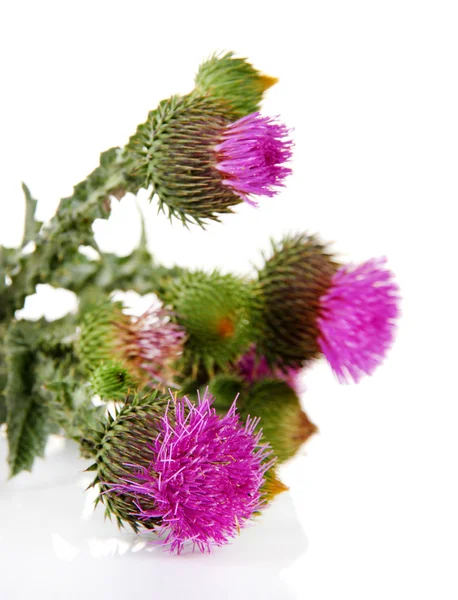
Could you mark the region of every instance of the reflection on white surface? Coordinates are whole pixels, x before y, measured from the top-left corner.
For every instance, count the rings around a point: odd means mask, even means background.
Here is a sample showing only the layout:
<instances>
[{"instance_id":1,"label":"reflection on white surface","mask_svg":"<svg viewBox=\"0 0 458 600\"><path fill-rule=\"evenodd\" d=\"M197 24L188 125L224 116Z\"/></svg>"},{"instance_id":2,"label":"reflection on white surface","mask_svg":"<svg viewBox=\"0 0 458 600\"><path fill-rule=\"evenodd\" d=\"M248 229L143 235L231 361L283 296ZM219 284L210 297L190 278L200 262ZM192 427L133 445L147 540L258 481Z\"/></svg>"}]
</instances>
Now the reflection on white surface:
<instances>
[{"instance_id":1,"label":"reflection on white surface","mask_svg":"<svg viewBox=\"0 0 458 600\"><path fill-rule=\"evenodd\" d=\"M216 548L211 555L188 552L180 556L172 555L153 542L158 538L149 533L138 536L127 530L119 530L117 526L104 518L104 507L100 505L94 511L95 489L85 490L92 480L92 473L83 472L91 462L79 459L77 446L52 436L46 452L47 459L37 461L33 474L23 473L12 480L7 480L6 456L7 452L5 439L0 439L0 562L2 566L2 589L18 589L18 595L6 595L7 599L32 597L41 586L47 591L44 597L59 597L57 589L70 589L68 597L100 598L98 589L91 589L103 569L105 592L119 598L121 593L141 593L145 579L154 580L155 597L162 598L161 589L170 598L179 597L193 587L199 589L199 598L243 598L252 596L253 591L264 600L271 598L292 598L280 574L306 551L306 540L295 513L289 493L284 494L267 509L256 525L244 529L239 537L226 547ZM24 567L28 573L28 578L22 577ZM233 567L237 567L237 577L233 576Z\"/></svg>"},{"instance_id":2,"label":"reflection on white surface","mask_svg":"<svg viewBox=\"0 0 458 600\"><path fill-rule=\"evenodd\" d=\"M117 555L122 556L131 549L131 545L128 541L124 540L119 537L113 537L108 539L100 539L96 538L88 540L88 546L90 555L95 558L104 558Z\"/></svg>"},{"instance_id":3,"label":"reflection on white surface","mask_svg":"<svg viewBox=\"0 0 458 600\"><path fill-rule=\"evenodd\" d=\"M71 561L75 559L81 551L75 547L63 538L58 533L54 533L51 537L52 541L52 547L57 558L62 560Z\"/></svg>"}]
</instances>

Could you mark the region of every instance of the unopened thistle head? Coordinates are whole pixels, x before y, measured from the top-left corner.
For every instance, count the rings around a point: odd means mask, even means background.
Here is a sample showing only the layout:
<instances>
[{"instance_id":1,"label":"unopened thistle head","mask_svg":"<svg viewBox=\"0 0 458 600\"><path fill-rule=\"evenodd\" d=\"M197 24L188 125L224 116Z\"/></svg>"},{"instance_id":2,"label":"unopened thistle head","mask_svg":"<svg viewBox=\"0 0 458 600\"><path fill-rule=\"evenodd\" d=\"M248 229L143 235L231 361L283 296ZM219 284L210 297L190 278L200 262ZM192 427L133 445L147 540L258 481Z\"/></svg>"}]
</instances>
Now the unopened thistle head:
<instances>
[{"instance_id":1,"label":"unopened thistle head","mask_svg":"<svg viewBox=\"0 0 458 600\"><path fill-rule=\"evenodd\" d=\"M125 150L135 166L136 176L143 179L142 187L152 186L162 210L168 209L169 215L179 217L183 222L194 221L202 224L209 219L218 220L218 215L231 212L231 207L245 200L254 203L251 195L272 196L290 170L283 165L291 156L291 144L286 127L274 121L256 114L234 123L225 106L217 99L192 94L184 97L175 96L160 103L156 110L151 111L146 122L138 128Z\"/></svg>"},{"instance_id":2,"label":"unopened thistle head","mask_svg":"<svg viewBox=\"0 0 458 600\"><path fill-rule=\"evenodd\" d=\"M262 489L262 494L268 504L279 494L289 490L288 486L285 485L279 478L275 467L271 467L271 468L267 470L264 476L264 483Z\"/></svg>"},{"instance_id":3,"label":"unopened thistle head","mask_svg":"<svg viewBox=\"0 0 458 600\"><path fill-rule=\"evenodd\" d=\"M393 340L396 319L398 315L399 290L392 273L385 268L383 260L371 260L359 266L340 266L321 243L315 237L303 235L285 239L280 246L275 246L273 255L260 272L257 284L255 305L257 329L257 350L268 358L270 363L296 367L324 353L340 381L351 379L357 381L363 373L370 374L382 360Z\"/></svg>"},{"instance_id":4,"label":"unopened thistle head","mask_svg":"<svg viewBox=\"0 0 458 600\"><path fill-rule=\"evenodd\" d=\"M127 369L122 366L119 362L109 360L101 363L91 374L89 381L92 391L105 400L118 401L123 401L130 392L136 390L139 385L139 381L134 378Z\"/></svg>"},{"instance_id":5,"label":"unopened thistle head","mask_svg":"<svg viewBox=\"0 0 458 600\"><path fill-rule=\"evenodd\" d=\"M323 353L340 381L357 380L364 374L371 374L383 359L394 338L396 323L399 313L399 289L392 274L385 266L386 259L373 259L359 265L348 265L340 268L333 277L329 289L320 299L320 308L317 322L320 332L318 342Z\"/></svg>"},{"instance_id":6,"label":"unopened thistle head","mask_svg":"<svg viewBox=\"0 0 458 600\"><path fill-rule=\"evenodd\" d=\"M252 387L245 399L241 401L240 409L242 417L256 417L260 418L259 425L262 429L264 441L268 442L279 462L283 462L295 455L303 444L317 431L317 427L310 421L301 407L299 399L295 392L283 381L276 379L265 379Z\"/></svg>"},{"instance_id":7,"label":"unopened thistle head","mask_svg":"<svg viewBox=\"0 0 458 600\"><path fill-rule=\"evenodd\" d=\"M169 292L169 301L178 323L184 328L187 337L183 357L185 371L191 369L197 375L198 368L202 367L211 373L216 366L227 370L229 361L233 360L249 346L251 332L249 318L250 289L246 282L232 275L224 275L217 271L209 274L200 271L185 274Z\"/></svg>"},{"instance_id":8,"label":"unopened thistle head","mask_svg":"<svg viewBox=\"0 0 458 600\"><path fill-rule=\"evenodd\" d=\"M212 406L212 398L205 395L195 405L187 399L172 399L168 408L126 405L116 419L108 426L99 446L97 479L102 485L102 499L122 523L127 522L137 530L143 526L164 535L166 544L172 552L180 553L188 543L204 552L228 542L265 503L262 491L265 473L273 464L268 446L260 442L261 433L254 432L258 424L257 420L250 420L244 425L240 422L234 404L224 417L218 416Z\"/></svg>"},{"instance_id":9,"label":"unopened thistle head","mask_svg":"<svg viewBox=\"0 0 458 600\"><path fill-rule=\"evenodd\" d=\"M277 82L276 78L264 75L257 70L244 58L236 58L231 51L221 55L215 54L208 60L201 64L195 79L196 93L216 98L226 105L235 118L243 117L258 110L263 97L264 92Z\"/></svg>"},{"instance_id":10,"label":"unopened thistle head","mask_svg":"<svg viewBox=\"0 0 458 600\"><path fill-rule=\"evenodd\" d=\"M168 313L163 309L152 308L139 317L132 317L124 313L122 304L118 302L105 302L86 313L83 320L78 344L79 354L84 367L90 374L99 368L98 376L92 380L104 384L101 380L102 374L109 379L113 377L113 365L126 369L133 378L144 384L156 381L170 386L173 374L172 363L178 359L182 352L185 334L180 326L171 322ZM110 363L112 368L107 367L99 369L104 363Z\"/></svg>"}]
</instances>

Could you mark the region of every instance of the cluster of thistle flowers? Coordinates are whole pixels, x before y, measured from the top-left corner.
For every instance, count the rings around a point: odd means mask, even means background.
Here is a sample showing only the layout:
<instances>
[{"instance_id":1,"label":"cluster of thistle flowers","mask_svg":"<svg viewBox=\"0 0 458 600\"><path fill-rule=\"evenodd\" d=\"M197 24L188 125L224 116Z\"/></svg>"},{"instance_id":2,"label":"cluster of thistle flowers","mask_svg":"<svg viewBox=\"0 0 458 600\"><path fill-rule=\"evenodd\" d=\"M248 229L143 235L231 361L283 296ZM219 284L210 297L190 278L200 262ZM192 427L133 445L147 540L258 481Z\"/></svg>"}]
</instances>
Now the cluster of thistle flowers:
<instances>
[{"instance_id":1,"label":"cluster of thistle flowers","mask_svg":"<svg viewBox=\"0 0 458 600\"><path fill-rule=\"evenodd\" d=\"M96 478L107 513L121 524L162 533L170 550L180 552L187 543L203 551L228 542L255 515L286 487L279 480L275 466L292 457L316 430L299 402L299 374L313 362L325 356L339 381L359 380L364 374L371 374L383 359L392 342L398 310L398 288L383 259L368 261L360 265L342 265L316 236L300 235L286 237L275 245L254 279L183 269L177 278L163 282L159 306L136 318L127 315L122 304L106 300L84 314L77 349L93 391L105 400L119 403L115 417L110 417L94 443ZM138 129L127 147L137 171L173 216L203 222L242 200L254 204L257 196L271 196L283 185L292 146L286 126L260 115L257 108L264 92L275 80L262 75L246 62L229 55L213 58L200 67L193 94L163 102Z\"/></svg>"}]
</instances>

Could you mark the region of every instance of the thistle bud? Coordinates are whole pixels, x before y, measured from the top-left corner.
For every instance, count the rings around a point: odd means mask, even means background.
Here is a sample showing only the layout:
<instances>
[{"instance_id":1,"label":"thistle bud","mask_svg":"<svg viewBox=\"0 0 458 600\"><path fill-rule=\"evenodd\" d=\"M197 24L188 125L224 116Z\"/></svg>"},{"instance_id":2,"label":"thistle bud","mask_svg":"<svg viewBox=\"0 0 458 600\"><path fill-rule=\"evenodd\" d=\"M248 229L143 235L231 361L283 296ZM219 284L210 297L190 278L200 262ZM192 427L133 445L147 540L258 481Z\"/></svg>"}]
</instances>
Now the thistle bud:
<instances>
[{"instance_id":1,"label":"thistle bud","mask_svg":"<svg viewBox=\"0 0 458 600\"><path fill-rule=\"evenodd\" d=\"M383 359L393 340L396 319L398 315L399 291L391 272L384 267L384 260L371 260L359 266L340 266L322 243L312 236L299 235L287 238L279 245L274 247L273 255L260 270L256 287L256 301L253 319L257 325L256 339L258 352L266 357L270 364L278 364L282 367L300 368L303 364L324 354L340 381L351 379L358 381L362 374L370 374Z\"/></svg>"},{"instance_id":2,"label":"thistle bud","mask_svg":"<svg viewBox=\"0 0 458 600\"><path fill-rule=\"evenodd\" d=\"M227 370L228 363L245 350L249 344L251 332L248 316L248 307L251 298L249 288L246 282L231 275L223 275L217 271L210 274L199 271L185 274L169 292L169 302L180 326L184 328L187 337L183 357L186 370L189 366L196 372L201 365L211 374L216 366Z\"/></svg>"},{"instance_id":3,"label":"thistle bud","mask_svg":"<svg viewBox=\"0 0 458 600\"><path fill-rule=\"evenodd\" d=\"M121 364L110 360L107 362L103 362L95 369L90 377L89 382L94 393L98 395L105 400L118 401L124 400L130 391L136 390L139 386L139 382L133 378L127 369L123 368Z\"/></svg>"},{"instance_id":4,"label":"thistle bud","mask_svg":"<svg viewBox=\"0 0 458 600\"><path fill-rule=\"evenodd\" d=\"M201 64L195 79L196 91L201 94L210 96L219 100L228 105L232 114L237 118L243 117L258 110L265 91L276 83L278 79L269 76L263 75L257 70L244 58L235 58L231 51L223 55L214 55L208 60Z\"/></svg>"},{"instance_id":5,"label":"thistle bud","mask_svg":"<svg viewBox=\"0 0 458 600\"><path fill-rule=\"evenodd\" d=\"M260 418L259 425L262 430L264 440L268 442L279 462L283 462L295 455L303 444L317 431L317 427L310 421L301 407L299 399L295 392L284 381L273 379L267 379L254 385L240 407L241 416L245 418L256 417Z\"/></svg>"},{"instance_id":6,"label":"thistle bud","mask_svg":"<svg viewBox=\"0 0 458 600\"><path fill-rule=\"evenodd\" d=\"M264 478L264 483L262 489L262 493L267 503L269 503L279 494L289 490L288 486L287 486L280 480L274 467L272 467L265 473Z\"/></svg>"},{"instance_id":7,"label":"thistle bud","mask_svg":"<svg viewBox=\"0 0 458 600\"><path fill-rule=\"evenodd\" d=\"M129 524L136 531L146 527L166 536L164 543L179 554L188 542L203 552L209 551L212 546L225 544L266 504L262 490L265 472L272 467L273 461L269 459L270 449L260 442L261 432L253 433L258 424L256 420L248 420L244 426L239 420L234 403L226 415L219 417L212 407L212 399L204 395L195 405L187 399L171 399L168 404L164 397L137 399L123 407L115 418L107 424L98 444L95 468L97 472L96 481L101 487L100 499L106 506L108 515L116 517L120 525Z\"/></svg>"},{"instance_id":8,"label":"thistle bud","mask_svg":"<svg viewBox=\"0 0 458 600\"><path fill-rule=\"evenodd\" d=\"M181 327L171 322L168 314L165 310L152 308L139 317L131 317L123 312L123 305L118 302L104 302L85 313L82 321L78 346L78 352L83 366L90 375L97 371L97 375L92 377L92 383L103 388L112 384L108 380L116 376L113 369L113 362L117 368L126 369L134 380L144 385L157 381L165 385L170 385L173 377L172 365L181 355L185 334ZM101 367L106 363L111 366ZM117 390L122 394L122 389Z\"/></svg>"},{"instance_id":9,"label":"thistle bud","mask_svg":"<svg viewBox=\"0 0 458 600\"><path fill-rule=\"evenodd\" d=\"M125 149L135 167L136 176L143 180L142 187L152 186L153 192L158 197L160 209L168 211L170 217L177 216L184 222L193 221L202 224L208 219L219 220L217 215L232 212L230 208L243 200L255 204L254 196L273 196L291 170L283 164L291 157L291 145L286 127L272 119L253 114L233 123L230 114L221 102L212 98L193 94L183 97L175 96L160 103L156 110L151 111L146 122L138 128Z\"/></svg>"}]
</instances>

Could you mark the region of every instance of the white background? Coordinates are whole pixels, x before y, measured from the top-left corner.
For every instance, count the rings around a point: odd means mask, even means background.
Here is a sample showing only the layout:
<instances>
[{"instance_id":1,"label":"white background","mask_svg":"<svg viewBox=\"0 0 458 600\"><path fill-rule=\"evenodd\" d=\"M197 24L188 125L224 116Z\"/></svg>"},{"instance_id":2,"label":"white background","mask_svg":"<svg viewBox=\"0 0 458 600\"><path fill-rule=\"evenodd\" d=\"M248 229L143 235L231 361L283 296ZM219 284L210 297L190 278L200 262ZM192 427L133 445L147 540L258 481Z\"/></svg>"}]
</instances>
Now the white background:
<instances>
[{"instance_id":1,"label":"white background","mask_svg":"<svg viewBox=\"0 0 458 600\"><path fill-rule=\"evenodd\" d=\"M244 532L233 545L208 556L173 557L140 549L128 535L119 535L98 510L93 517L82 490L86 482L75 448L54 442L47 462L40 461L35 472L6 483L6 446L0 444L0 598L7 598L216 598L398 599L413 598L456 599L458 595L457 393L455 376L457 359L456 222L458 143L457 38L456 2L391 0L382 1L182 2L51 2L3 2L0 9L0 172L0 244L13 245L20 241L24 205L19 182L25 181L39 200L39 218L49 218L62 198L97 165L99 152L123 143L161 98L191 90L197 65L215 50L235 50L264 72L281 78L264 103L265 114L278 114L294 129L295 149L294 174L279 197L262 201L258 210L245 205L205 231L172 225L141 197L140 202L147 215L151 249L160 261L249 272L270 240L291 231L320 232L346 262L386 255L403 291L402 315L397 341L383 367L359 385L339 386L324 362L305 373L303 405L321 431L299 457L283 468L283 478L290 487L256 527ZM126 253L135 246L139 227L134 198L128 197L115 207L109 223L96 223L98 239L104 249ZM29 316L58 315L72 305L65 293L55 297L44 289L27 307Z\"/></svg>"}]
</instances>

